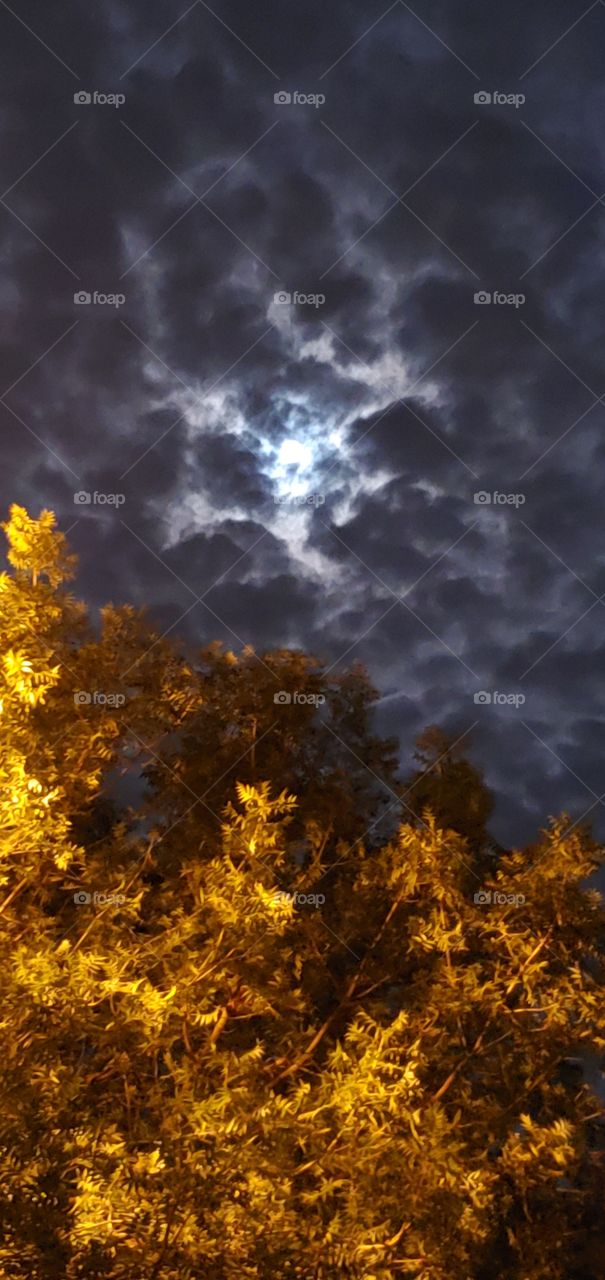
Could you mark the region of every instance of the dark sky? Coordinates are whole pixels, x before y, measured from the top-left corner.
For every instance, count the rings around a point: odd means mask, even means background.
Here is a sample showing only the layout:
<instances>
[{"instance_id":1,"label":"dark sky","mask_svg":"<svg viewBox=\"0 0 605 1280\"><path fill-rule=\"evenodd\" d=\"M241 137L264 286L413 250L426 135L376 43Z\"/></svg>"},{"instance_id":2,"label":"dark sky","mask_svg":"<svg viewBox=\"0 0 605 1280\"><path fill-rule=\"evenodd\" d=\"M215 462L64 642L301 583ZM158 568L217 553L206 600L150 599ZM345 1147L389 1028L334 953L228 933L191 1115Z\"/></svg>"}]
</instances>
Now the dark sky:
<instances>
[{"instance_id":1,"label":"dark sky","mask_svg":"<svg viewBox=\"0 0 605 1280\"><path fill-rule=\"evenodd\" d=\"M421 0L370 5L357 0L195 0L102 0L0 0L0 92L2 99L0 505L52 506L82 559L77 588L93 607L109 600L150 604L160 627L199 642L307 647L332 666L362 659L381 692L380 728L399 734L406 766L414 737L429 721L465 733L499 798L495 831L502 839L530 839L551 812L586 813L603 831L604 627L604 229L605 3L543 0L489 6L484 0ZM73 502L78 492L124 496L122 504ZM475 704L480 689L492 694L492 704ZM494 702L494 691L526 701Z\"/></svg>"}]
</instances>

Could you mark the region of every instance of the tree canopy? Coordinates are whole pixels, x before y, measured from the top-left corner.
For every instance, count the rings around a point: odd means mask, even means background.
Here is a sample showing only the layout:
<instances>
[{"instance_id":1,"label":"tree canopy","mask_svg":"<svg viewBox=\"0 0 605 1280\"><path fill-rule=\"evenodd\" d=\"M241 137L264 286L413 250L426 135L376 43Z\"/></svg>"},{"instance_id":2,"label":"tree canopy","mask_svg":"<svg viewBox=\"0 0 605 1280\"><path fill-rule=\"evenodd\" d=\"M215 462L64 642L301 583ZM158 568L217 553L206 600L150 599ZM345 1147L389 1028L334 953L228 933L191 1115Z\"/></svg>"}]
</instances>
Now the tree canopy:
<instances>
[{"instance_id":1,"label":"tree canopy","mask_svg":"<svg viewBox=\"0 0 605 1280\"><path fill-rule=\"evenodd\" d=\"M193 656L156 634L146 617L128 607L104 609L98 628L67 589L75 563L50 511L36 519L14 506L5 527L11 571L0 577L0 1252L0 1276L9 1280L363 1280L596 1280L603 1275L601 1229L605 1108L585 1079L583 1064L601 1060L605 1046L603 902L585 882L603 860L599 846L564 815L553 819L529 849L483 854L492 800L478 771L434 728L418 744L420 768L404 786L397 779L395 746L372 731L373 689L363 669L327 673L312 656L289 651L232 654L215 645Z\"/></svg>"}]
</instances>

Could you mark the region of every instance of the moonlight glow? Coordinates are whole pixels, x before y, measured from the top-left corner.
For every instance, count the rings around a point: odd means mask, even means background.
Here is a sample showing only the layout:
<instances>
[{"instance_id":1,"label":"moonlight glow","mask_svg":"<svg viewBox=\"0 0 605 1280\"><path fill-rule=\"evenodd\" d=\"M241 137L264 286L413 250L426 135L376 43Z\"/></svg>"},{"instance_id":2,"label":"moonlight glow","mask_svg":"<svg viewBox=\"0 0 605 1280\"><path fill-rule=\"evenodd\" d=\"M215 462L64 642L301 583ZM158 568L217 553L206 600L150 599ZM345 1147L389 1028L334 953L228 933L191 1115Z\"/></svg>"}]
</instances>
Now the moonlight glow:
<instances>
[{"instance_id":1,"label":"moonlight glow","mask_svg":"<svg viewBox=\"0 0 605 1280\"><path fill-rule=\"evenodd\" d=\"M277 460L281 467L290 467L295 466L298 471L303 470L308 470L312 464L314 459L314 453L312 447L307 443L294 439L287 439L282 442L279 450Z\"/></svg>"}]
</instances>

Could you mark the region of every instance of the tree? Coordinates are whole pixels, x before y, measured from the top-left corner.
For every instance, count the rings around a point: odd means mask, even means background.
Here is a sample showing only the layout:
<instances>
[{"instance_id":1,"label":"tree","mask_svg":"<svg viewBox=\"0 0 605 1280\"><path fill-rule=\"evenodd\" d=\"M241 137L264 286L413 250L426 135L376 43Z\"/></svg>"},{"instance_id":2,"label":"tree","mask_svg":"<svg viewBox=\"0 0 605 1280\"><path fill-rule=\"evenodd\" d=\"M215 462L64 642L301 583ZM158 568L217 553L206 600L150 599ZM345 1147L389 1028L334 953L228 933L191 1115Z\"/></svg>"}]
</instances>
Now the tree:
<instances>
[{"instance_id":1,"label":"tree","mask_svg":"<svg viewBox=\"0 0 605 1280\"><path fill-rule=\"evenodd\" d=\"M565 817L552 822L530 851L503 852L486 880L466 838L427 815L378 840L341 839L338 806L329 809L335 844L325 840L326 794L316 789L319 814L269 777L235 781L208 846L201 851L170 791L155 790L156 825L142 812L123 814L110 790L115 771L155 764L199 714L200 671L159 640L133 611L110 611L96 636L57 576L62 544L52 541L35 580L26 555L0 583L2 702L0 736L3 896L0 902L0 1276L13 1280L390 1280L601 1280L604 1107L583 1079L581 1060L605 1050L604 969L605 918L601 896L585 887L602 851ZM91 671L128 700L118 707L74 701L73 688ZM226 694L219 653L217 685L204 684L220 752ZM184 740L171 749L171 767L186 778L197 757ZM188 832L177 857L161 858L173 821ZM246 707L254 705L254 664L243 658ZM307 777L303 734L301 763L293 747L287 768ZM346 830L351 781L344 779L342 811Z\"/></svg>"},{"instance_id":2,"label":"tree","mask_svg":"<svg viewBox=\"0 0 605 1280\"><path fill-rule=\"evenodd\" d=\"M181 858L184 847L215 852L220 836L220 817L237 781L252 784L269 777L275 790L294 792L299 797L293 830L302 842L310 819L322 831L329 853L335 849L337 837L350 843L381 830L381 815L397 806L395 741L378 738L371 730L371 709L377 695L360 665L342 674L325 675L317 661L308 655L287 650L257 654L249 647L240 656L212 644L193 663L198 696L179 733L151 763L146 773L152 785L151 812L161 810L168 824L177 824L174 837L165 839L163 857Z\"/></svg>"},{"instance_id":3,"label":"tree","mask_svg":"<svg viewBox=\"0 0 605 1280\"><path fill-rule=\"evenodd\" d=\"M420 766L406 782L402 797L411 812L420 820L426 809L432 813L441 827L450 828L466 838L471 849L478 853L488 844L496 846L489 836L487 826L494 804L493 795L486 785L480 772L467 760L462 757L463 743L447 734L436 725L431 725L417 738L415 756Z\"/></svg>"}]
</instances>

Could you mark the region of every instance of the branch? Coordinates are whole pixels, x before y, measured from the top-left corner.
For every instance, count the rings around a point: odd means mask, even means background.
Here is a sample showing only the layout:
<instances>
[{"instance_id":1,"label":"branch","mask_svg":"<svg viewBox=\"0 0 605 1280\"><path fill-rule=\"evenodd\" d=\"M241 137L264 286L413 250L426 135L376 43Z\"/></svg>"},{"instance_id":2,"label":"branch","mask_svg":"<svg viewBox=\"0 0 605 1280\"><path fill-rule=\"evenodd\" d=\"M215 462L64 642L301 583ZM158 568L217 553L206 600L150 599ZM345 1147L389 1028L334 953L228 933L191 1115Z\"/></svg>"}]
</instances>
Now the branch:
<instances>
[{"instance_id":1,"label":"branch","mask_svg":"<svg viewBox=\"0 0 605 1280\"><path fill-rule=\"evenodd\" d=\"M483 1031L479 1034L472 1048L460 1061L440 1087L438 1091L432 1096L432 1101L439 1101L448 1090L466 1064L476 1053L482 1049L484 1036L495 1015L491 1015ZM519 981L521 976L546 944L553 930L549 929L546 934L537 944L522 965L520 971L510 983L506 990L506 995L511 994ZM485 1047L485 1052L501 1041L509 1037L513 1032L508 1031Z\"/></svg>"},{"instance_id":2,"label":"branch","mask_svg":"<svg viewBox=\"0 0 605 1280\"><path fill-rule=\"evenodd\" d=\"M113 903L109 902L107 906L93 916L89 924L72 949L72 956L81 945L96 923L113 908ZM144 869L148 862L153 846L153 842L151 842L145 852L142 862L135 870L134 874L120 892L127 893Z\"/></svg>"},{"instance_id":3,"label":"branch","mask_svg":"<svg viewBox=\"0 0 605 1280\"><path fill-rule=\"evenodd\" d=\"M0 913L1 915L4 911L18 895L28 882L28 877L26 876L14 888L4 901L0 907Z\"/></svg>"},{"instance_id":4,"label":"branch","mask_svg":"<svg viewBox=\"0 0 605 1280\"><path fill-rule=\"evenodd\" d=\"M286 1078L293 1073L309 1059L342 1010L353 997L362 978L365 966L371 954L380 941L388 925L393 917L405 894L405 888L403 888L392 904L382 924L360 963L357 971L349 983L344 995L336 1007L315 1034L306 1049L294 1062L275 1077L274 1084Z\"/></svg>"},{"instance_id":5,"label":"branch","mask_svg":"<svg viewBox=\"0 0 605 1280\"><path fill-rule=\"evenodd\" d=\"M220 1036L228 1020L229 1015L226 1007L223 1007L216 1023L209 1038L209 1044L214 1046Z\"/></svg>"},{"instance_id":6,"label":"branch","mask_svg":"<svg viewBox=\"0 0 605 1280\"><path fill-rule=\"evenodd\" d=\"M438 1101L445 1094L459 1074L461 1070L479 1051L486 1052L500 1042L510 1036L512 1032L508 1031L491 1042L487 1045L483 1046L483 1038L487 1030L487 1026L477 1038L472 1048L459 1062L438 1090L432 1097L431 1101Z\"/></svg>"},{"instance_id":7,"label":"branch","mask_svg":"<svg viewBox=\"0 0 605 1280\"><path fill-rule=\"evenodd\" d=\"M165 1229L160 1252L150 1274L149 1280L154 1280L159 1275L159 1271L167 1251L171 1229L177 1209L177 1202L175 1197L170 1208L167 1216Z\"/></svg>"}]
</instances>

